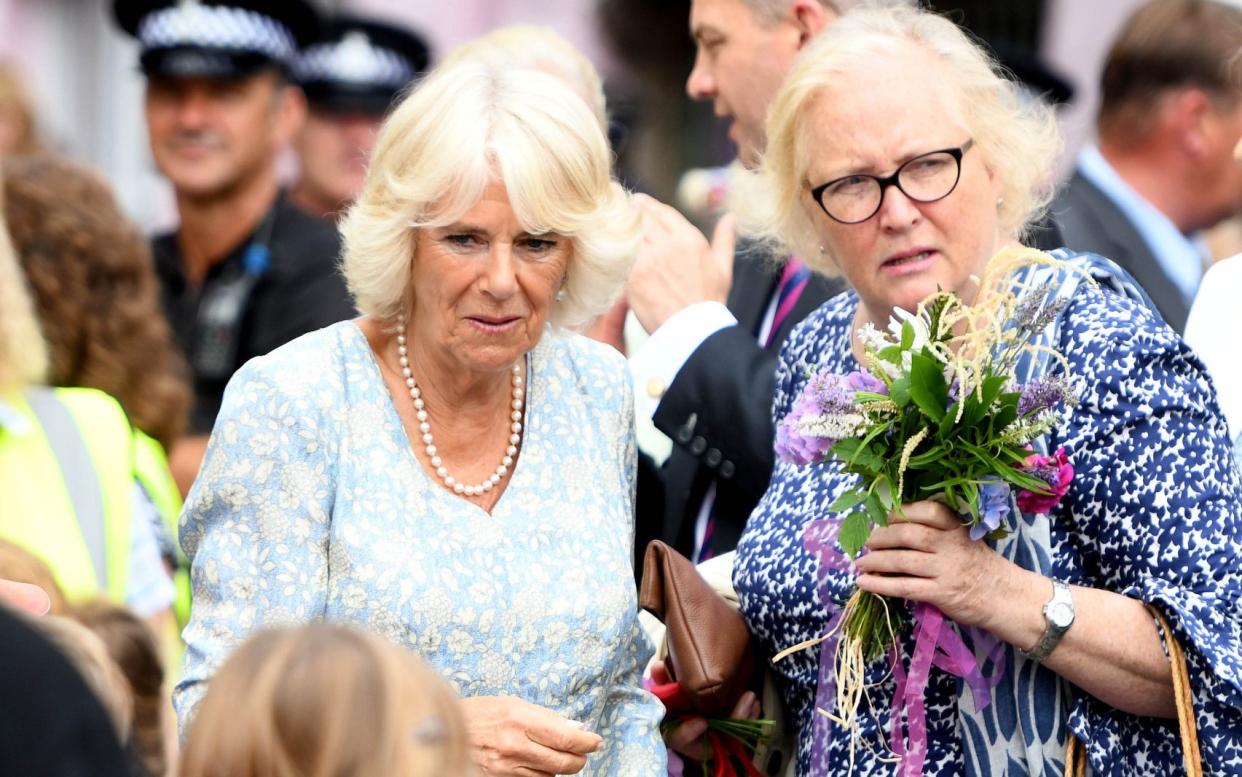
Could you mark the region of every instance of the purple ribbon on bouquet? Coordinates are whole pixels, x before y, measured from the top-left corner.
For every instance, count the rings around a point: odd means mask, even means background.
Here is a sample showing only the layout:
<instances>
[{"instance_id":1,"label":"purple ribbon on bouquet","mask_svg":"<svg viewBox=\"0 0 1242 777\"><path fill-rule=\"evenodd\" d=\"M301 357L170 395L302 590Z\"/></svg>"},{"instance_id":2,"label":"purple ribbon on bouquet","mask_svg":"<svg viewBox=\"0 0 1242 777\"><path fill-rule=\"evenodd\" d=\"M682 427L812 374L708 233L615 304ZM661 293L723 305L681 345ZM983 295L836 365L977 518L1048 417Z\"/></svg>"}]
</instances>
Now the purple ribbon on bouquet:
<instances>
[{"instance_id":1,"label":"purple ribbon on bouquet","mask_svg":"<svg viewBox=\"0 0 1242 777\"><path fill-rule=\"evenodd\" d=\"M972 627L966 629L974 649L967 645L962 635L949 624L938 608L926 603L916 603L913 615L915 646L907 669L902 663L899 646L894 646L889 657L895 685L891 714L890 748L901 760L897 774L903 777L922 775L928 749L928 741L925 708L925 692L933 666L964 681L971 691L976 710L981 710L991 703L992 692L1005 672L1005 645L986 631ZM834 659L838 638L837 631L843 612L839 607L829 620L825 633L831 636L820 644L819 672L812 726L811 766L813 771L827 760L832 721L818 710L832 711L836 698ZM849 559L840 552L837 539L839 520L818 520L809 525L804 535L804 546L820 560L819 587L822 602L832 602L825 583L830 571L847 571L851 565ZM985 676L982 667L990 662L992 672ZM977 657L977 653L984 655L983 666Z\"/></svg>"}]
</instances>

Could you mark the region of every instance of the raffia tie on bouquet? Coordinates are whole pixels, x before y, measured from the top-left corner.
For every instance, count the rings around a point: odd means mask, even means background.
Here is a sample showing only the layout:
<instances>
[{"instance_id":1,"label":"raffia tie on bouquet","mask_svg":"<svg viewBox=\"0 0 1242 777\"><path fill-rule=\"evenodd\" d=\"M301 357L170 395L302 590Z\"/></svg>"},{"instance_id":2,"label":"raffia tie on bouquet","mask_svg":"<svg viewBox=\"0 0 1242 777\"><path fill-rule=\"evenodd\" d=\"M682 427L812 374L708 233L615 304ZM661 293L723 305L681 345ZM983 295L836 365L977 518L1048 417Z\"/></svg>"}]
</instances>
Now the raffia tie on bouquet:
<instances>
[{"instance_id":1,"label":"raffia tie on bouquet","mask_svg":"<svg viewBox=\"0 0 1242 777\"><path fill-rule=\"evenodd\" d=\"M892 723L889 741L882 753L858 734L857 712L866 696L865 665L845 667L839 665L847 659L836 650L845 608L838 609L829 620L824 635L786 648L771 659L774 664L798 652L819 647L820 675L818 679L813 726L811 761L812 769L827 762L832 724L840 726L850 734L850 771L855 765L855 746L860 740L880 761L898 764L897 774L903 777L922 775L928 749L924 695L932 666L963 680L971 690L976 708L981 710L991 703L993 690L1005 673L1005 644L981 629L968 628L974 651L935 606L923 603L914 605L913 620L915 643L907 670L897 643L888 654L889 671L895 685L890 718ZM847 571L851 562L837 547L835 520L814 521L804 534L804 547L819 559L822 570ZM858 682L850 684L852 698L839 698L840 687L835 679L843 673L856 675ZM821 601L831 601L821 582ZM991 671L985 674L982 667L990 665Z\"/></svg>"}]
</instances>

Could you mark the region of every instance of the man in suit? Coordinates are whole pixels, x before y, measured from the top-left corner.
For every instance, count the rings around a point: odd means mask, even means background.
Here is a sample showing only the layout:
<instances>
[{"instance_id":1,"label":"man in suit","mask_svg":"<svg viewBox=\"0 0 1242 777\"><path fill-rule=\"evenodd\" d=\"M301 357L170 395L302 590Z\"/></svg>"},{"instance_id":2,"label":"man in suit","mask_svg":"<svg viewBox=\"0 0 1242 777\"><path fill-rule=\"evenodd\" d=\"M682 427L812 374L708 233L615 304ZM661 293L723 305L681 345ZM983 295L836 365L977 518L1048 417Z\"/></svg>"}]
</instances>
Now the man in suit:
<instances>
[{"instance_id":1,"label":"man in suit","mask_svg":"<svg viewBox=\"0 0 1242 777\"><path fill-rule=\"evenodd\" d=\"M635 548L638 563L650 539L663 539L696 561L734 549L754 505L765 491L773 465L771 405L779 347L791 328L843 286L808 272L796 258L770 257L754 251L735 252L731 217L720 220L710 241L674 209L649 199L643 201L646 236L626 294L630 308L651 337L630 359L639 406L675 444L658 477L664 489L664 511L639 511ZM835 0L692 0L690 26L699 51L686 88L692 99L713 101L718 115L732 118L730 132L743 164L754 164L763 150L766 110L801 47L836 18L841 9ZM640 492L654 488L657 473L640 472Z\"/></svg>"},{"instance_id":2,"label":"man in suit","mask_svg":"<svg viewBox=\"0 0 1242 777\"><path fill-rule=\"evenodd\" d=\"M1242 9L1209 0L1150 0L1130 17L1108 54L1101 80L1102 101L1097 118L1098 145L1089 145L1081 152L1073 178L1051 209L1069 248L1102 254L1126 268L1146 290L1167 323L1181 333L1206 264L1206 251L1197 233L1242 209L1242 167L1232 159L1232 150L1242 136L1242 70L1235 56L1242 47Z\"/></svg>"}]
</instances>

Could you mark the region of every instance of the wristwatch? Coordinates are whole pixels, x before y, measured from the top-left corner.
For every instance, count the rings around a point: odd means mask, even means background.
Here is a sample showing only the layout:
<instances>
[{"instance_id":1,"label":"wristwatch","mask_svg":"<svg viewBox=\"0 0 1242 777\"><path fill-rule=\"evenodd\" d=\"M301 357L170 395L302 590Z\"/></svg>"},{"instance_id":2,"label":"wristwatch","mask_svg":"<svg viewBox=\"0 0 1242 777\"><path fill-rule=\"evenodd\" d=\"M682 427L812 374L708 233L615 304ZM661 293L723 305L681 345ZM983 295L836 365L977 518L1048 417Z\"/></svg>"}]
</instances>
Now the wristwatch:
<instances>
[{"instance_id":1,"label":"wristwatch","mask_svg":"<svg viewBox=\"0 0 1242 777\"><path fill-rule=\"evenodd\" d=\"M1063 636L1073 624L1075 619L1075 610L1070 587L1061 581L1053 580L1053 595L1042 609L1046 623L1046 629L1037 644L1029 650L1019 650L1026 658L1038 662L1045 660L1058 644Z\"/></svg>"}]
</instances>

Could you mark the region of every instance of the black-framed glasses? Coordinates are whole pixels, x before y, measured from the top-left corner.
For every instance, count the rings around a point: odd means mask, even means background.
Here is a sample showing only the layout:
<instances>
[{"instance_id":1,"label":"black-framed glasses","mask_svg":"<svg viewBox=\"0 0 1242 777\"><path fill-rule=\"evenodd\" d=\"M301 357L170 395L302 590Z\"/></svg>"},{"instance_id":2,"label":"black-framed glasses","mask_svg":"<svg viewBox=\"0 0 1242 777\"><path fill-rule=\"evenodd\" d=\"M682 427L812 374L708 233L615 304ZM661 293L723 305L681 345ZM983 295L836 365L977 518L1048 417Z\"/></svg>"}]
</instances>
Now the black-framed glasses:
<instances>
[{"instance_id":1,"label":"black-framed glasses","mask_svg":"<svg viewBox=\"0 0 1242 777\"><path fill-rule=\"evenodd\" d=\"M881 207L885 193L889 187L895 186L910 199L922 203L935 202L949 195L956 187L960 178L962 157L974 144L973 139L969 139L959 147L931 151L907 160L890 176L884 177L862 174L854 174L829 181L813 188L810 194L829 217L842 224L856 224L870 219Z\"/></svg>"}]
</instances>

